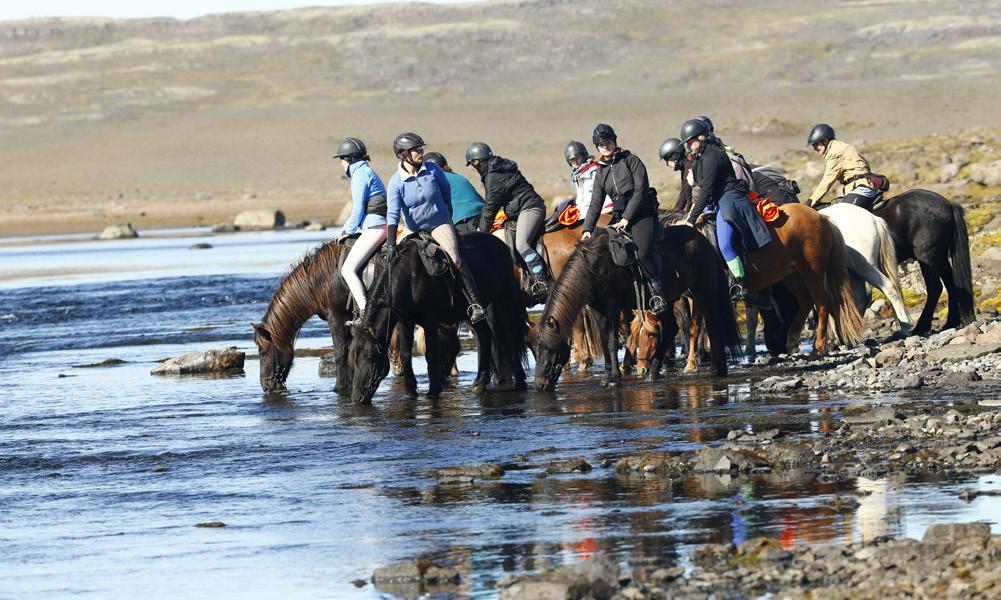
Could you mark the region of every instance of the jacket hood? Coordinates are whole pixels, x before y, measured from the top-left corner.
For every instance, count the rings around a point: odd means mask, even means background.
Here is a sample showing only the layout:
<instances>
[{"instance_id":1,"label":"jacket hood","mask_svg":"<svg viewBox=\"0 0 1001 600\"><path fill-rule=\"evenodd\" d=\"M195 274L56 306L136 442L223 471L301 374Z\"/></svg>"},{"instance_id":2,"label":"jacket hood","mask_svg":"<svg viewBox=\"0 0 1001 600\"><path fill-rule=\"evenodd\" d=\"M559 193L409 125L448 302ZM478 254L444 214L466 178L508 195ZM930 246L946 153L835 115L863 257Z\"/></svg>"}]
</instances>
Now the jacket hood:
<instances>
[{"instance_id":1,"label":"jacket hood","mask_svg":"<svg viewBox=\"0 0 1001 600\"><path fill-rule=\"evenodd\" d=\"M499 156L493 156L488 162L486 171L487 173L496 172L504 172L513 173L518 171L518 166L516 162Z\"/></svg>"}]
</instances>

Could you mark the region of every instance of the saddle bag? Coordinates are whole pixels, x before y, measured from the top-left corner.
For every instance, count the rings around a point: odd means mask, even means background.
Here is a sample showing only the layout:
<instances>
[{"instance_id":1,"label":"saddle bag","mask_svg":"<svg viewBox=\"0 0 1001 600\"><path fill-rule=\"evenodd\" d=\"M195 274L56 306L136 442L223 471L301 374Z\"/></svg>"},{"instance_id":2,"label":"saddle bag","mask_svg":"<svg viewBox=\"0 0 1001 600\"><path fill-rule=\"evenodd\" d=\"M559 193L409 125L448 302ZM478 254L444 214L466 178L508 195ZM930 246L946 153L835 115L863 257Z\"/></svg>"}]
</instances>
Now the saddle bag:
<instances>
[{"instance_id":1,"label":"saddle bag","mask_svg":"<svg viewBox=\"0 0 1001 600\"><path fill-rule=\"evenodd\" d=\"M638 249L636 243L627 233L618 231L613 229L608 229L608 245L612 260L617 266L628 267L637 263Z\"/></svg>"},{"instance_id":2,"label":"saddle bag","mask_svg":"<svg viewBox=\"0 0 1001 600\"><path fill-rule=\"evenodd\" d=\"M872 173L866 173L865 178L869 185L880 192L887 192L890 188L890 180L884 175Z\"/></svg>"}]
</instances>

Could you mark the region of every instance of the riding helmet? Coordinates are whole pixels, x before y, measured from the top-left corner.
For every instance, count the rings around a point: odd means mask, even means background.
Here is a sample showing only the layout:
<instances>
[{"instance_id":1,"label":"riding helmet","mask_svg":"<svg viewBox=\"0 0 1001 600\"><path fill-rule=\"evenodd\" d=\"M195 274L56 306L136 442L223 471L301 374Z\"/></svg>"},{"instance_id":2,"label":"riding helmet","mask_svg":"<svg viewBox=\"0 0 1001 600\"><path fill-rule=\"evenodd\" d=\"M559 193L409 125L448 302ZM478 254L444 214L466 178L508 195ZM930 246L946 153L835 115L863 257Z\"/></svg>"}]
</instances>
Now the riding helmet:
<instances>
[{"instance_id":1,"label":"riding helmet","mask_svg":"<svg viewBox=\"0 0 1001 600\"><path fill-rule=\"evenodd\" d=\"M702 115L695 118L703 121L707 124L710 133L714 133L714 125L711 119L708 116Z\"/></svg>"},{"instance_id":2,"label":"riding helmet","mask_svg":"<svg viewBox=\"0 0 1001 600\"><path fill-rule=\"evenodd\" d=\"M571 140L567 145L564 153L565 159L568 163L574 157L580 155L586 159L589 155L586 146L581 142L577 140Z\"/></svg>"},{"instance_id":3,"label":"riding helmet","mask_svg":"<svg viewBox=\"0 0 1001 600\"><path fill-rule=\"evenodd\" d=\"M486 143L480 142L472 142L465 151L466 166L469 166L473 160L487 160L494 155L490 147Z\"/></svg>"},{"instance_id":4,"label":"riding helmet","mask_svg":"<svg viewBox=\"0 0 1001 600\"><path fill-rule=\"evenodd\" d=\"M424 140L418 134L411 132L400 133L394 140L393 147L395 156L400 157L402 152L411 150L425 146Z\"/></svg>"},{"instance_id":5,"label":"riding helmet","mask_svg":"<svg viewBox=\"0 0 1001 600\"><path fill-rule=\"evenodd\" d=\"M365 145L359 138L347 137L338 146L334 158L343 158L347 159L352 158L364 158L368 153Z\"/></svg>"},{"instance_id":6,"label":"riding helmet","mask_svg":"<svg viewBox=\"0 0 1001 600\"><path fill-rule=\"evenodd\" d=\"M433 163L437 165L443 169L447 166L447 161L443 155L437 152L430 152L425 154L424 158L424 162L429 162Z\"/></svg>"},{"instance_id":7,"label":"riding helmet","mask_svg":"<svg viewBox=\"0 0 1001 600\"><path fill-rule=\"evenodd\" d=\"M617 142L617 136L615 130L610 125L603 123L599 123L594 129L592 133L592 142L596 147L600 142L609 140L613 142Z\"/></svg>"},{"instance_id":8,"label":"riding helmet","mask_svg":"<svg viewBox=\"0 0 1001 600\"><path fill-rule=\"evenodd\" d=\"M661 161L672 160L680 162L684 155L682 141L677 138L669 138L662 143L659 149L659 156Z\"/></svg>"},{"instance_id":9,"label":"riding helmet","mask_svg":"<svg viewBox=\"0 0 1001 600\"><path fill-rule=\"evenodd\" d=\"M706 122L697 118L686 121L681 129L680 135L680 139L685 143L702 135L708 134L710 133L710 129Z\"/></svg>"},{"instance_id":10,"label":"riding helmet","mask_svg":"<svg viewBox=\"0 0 1001 600\"><path fill-rule=\"evenodd\" d=\"M824 123L816 125L812 128L808 137L807 145L812 146L824 140L832 140L836 139L835 132L831 126Z\"/></svg>"}]
</instances>

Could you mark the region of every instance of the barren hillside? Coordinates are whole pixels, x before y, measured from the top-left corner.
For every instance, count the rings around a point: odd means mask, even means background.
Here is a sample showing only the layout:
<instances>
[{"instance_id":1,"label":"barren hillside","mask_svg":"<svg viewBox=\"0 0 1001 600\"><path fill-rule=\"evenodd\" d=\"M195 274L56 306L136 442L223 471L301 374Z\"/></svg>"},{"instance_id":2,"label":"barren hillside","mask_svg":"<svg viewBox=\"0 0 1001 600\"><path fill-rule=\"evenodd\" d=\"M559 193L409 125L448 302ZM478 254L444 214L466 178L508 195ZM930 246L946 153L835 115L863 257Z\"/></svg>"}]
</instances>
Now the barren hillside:
<instances>
[{"instance_id":1,"label":"barren hillside","mask_svg":"<svg viewBox=\"0 0 1001 600\"><path fill-rule=\"evenodd\" d=\"M806 131L814 121L830 121L850 141L905 138L1001 126L996 96L1001 90L1001 2L980 0L962 3L900 0L850 2L621 0L613 3L590 0L501 0L461 5L390 5L219 15L190 20L49 19L0 23L0 206L5 233L91 229L110 221L131 220L137 227L222 221L244 206L281 206L291 218L332 217L349 193L329 155L340 137L353 134L369 142L376 168L387 177L393 168L388 145L399 130L417 130L458 165L467 142L480 138L521 164L529 177L545 194L565 193L567 172L560 155L568 138L586 139L599 119L616 125L622 143L644 157L658 185L669 176L655 161L656 146L693 114L711 114L725 138L759 161L803 147Z\"/></svg>"}]
</instances>

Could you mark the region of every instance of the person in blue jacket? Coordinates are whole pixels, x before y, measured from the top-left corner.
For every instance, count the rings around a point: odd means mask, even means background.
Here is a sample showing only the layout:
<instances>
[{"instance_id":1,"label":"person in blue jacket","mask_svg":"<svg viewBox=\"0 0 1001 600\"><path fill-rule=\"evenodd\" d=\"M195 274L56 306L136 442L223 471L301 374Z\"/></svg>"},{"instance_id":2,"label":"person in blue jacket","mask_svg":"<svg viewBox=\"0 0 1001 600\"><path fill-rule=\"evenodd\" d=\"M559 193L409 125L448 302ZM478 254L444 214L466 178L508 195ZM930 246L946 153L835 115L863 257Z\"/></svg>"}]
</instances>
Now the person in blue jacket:
<instances>
[{"instance_id":1,"label":"person in blue jacket","mask_svg":"<svg viewBox=\"0 0 1001 600\"><path fill-rule=\"evenodd\" d=\"M424 157L424 162L431 162L441 167L451 188L452 221L459 233L473 232L477 230L478 221L482 211L484 200L469 181L463 176L454 172L448 164L446 159L442 154L435 152L427 152Z\"/></svg>"},{"instance_id":2,"label":"person in blue jacket","mask_svg":"<svg viewBox=\"0 0 1001 600\"><path fill-rule=\"evenodd\" d=\"M341 274L355 302L358 314L363 314L366 304L366 291L360 275L367 263L378 250L386 239L386 220L387 202L386 189L382 181L369 164L369 157L365 145L360 139L349 137L342 141L338 147L336 156L350 179L352 198L352 211L343 227L342 236L350 236L361 233L342 264Z\"/></svg>"},{"instance_id":3,"label":"person in blue jacket","mask_svg":"<svg viewBox=\"0 0 1001 600\"><path fill-rule=\"evenodd\" d=\"M413 232L427 231L435 241L450 258L460 272L465 295L469 305L469 318L471 323L482 321L485 317L471 273L459 254L458 236L452 220L451 187L442 169L435 163L424 159L424 140L418 134L407 132L397 136L393 144L394 152L399 161L399 167L390 180L388 188L387 229L387 254L390 260L395 259L397 251L396 236L401 215L407 228Z\"/></svg>"}]
</instances>

